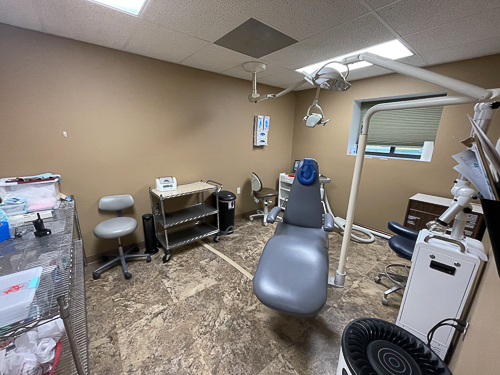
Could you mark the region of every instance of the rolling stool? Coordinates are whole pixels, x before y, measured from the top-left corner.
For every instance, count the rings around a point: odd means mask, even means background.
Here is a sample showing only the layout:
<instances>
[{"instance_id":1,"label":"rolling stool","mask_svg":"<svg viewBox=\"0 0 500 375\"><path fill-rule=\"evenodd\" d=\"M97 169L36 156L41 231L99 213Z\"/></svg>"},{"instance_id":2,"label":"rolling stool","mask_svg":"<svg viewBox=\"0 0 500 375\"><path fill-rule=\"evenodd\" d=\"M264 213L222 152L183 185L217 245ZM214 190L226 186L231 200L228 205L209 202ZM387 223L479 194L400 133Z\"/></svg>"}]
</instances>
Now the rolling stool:
<instances>
[{"instance_id":1,"label":"rolling stool","mask_svg":"<svg viewBox=\"0 0 500 375\"><path fill-rule=\"evenodd\" d=\"M405 227L398 223L392 221L387 224L389 229L397 235L390 237L388 244L390 248L401 258L411 261L414 249L419 232ZM406 287L408 276L400 273L391 272L391 269L398 268L403 269L409 273L409 269L410 267L404 264L391 264L386 266L384 272L379 273L374 279L375 283L380 283L382 277L387 277L394 285L393 287L385 291L382 300L382 305L388 305L387 297L391 294Z\"/></svg>"},{"instance_id":2,"label":"rolling stool","mask_svg":"<svg viewBox=\"0 0 500 375\"><path fill-rule=\"evenodd\" d=\"M264 210L257 210L257 213L249 216L249 220L252 221L257 217L263 217L263 225L268 226L267 217L269 213L268 206L268 201L278 196L278 192L275 189L263 187L262 183L258 175L253 172L252 171L251 184L255 203L259 203L261 200L264 201Z\"/></svg>"},{"instance_id":3,"label":"rolling stool","mask_svg":"<svg viewBox=\"0 0 500 375\"><path fill-rule=\"evenodd\" d=\"M98 224L94 229L94 235L99 238L108 239L118 239L118 245L119 255L103 256L103 260L112 259L100 267L94 270L92 274L94 280L99 279L101 275L100 271L120 262L122 267L125 279L129 279L133 276L128 271L126 263L126 259L145 257L148 264L151 260L150 254L130 254L130 252L139 250L136 244L124 253L121 241L121 237L128 235L134 232L138 225L137 221L133 218L129 217L123 217L122 210L134 206L134 198L130 195L117 195L113 196L107 196L100 199L98 206L100 210L117 211L118 217L106 220Z\"/></svg>"}]
</instances>

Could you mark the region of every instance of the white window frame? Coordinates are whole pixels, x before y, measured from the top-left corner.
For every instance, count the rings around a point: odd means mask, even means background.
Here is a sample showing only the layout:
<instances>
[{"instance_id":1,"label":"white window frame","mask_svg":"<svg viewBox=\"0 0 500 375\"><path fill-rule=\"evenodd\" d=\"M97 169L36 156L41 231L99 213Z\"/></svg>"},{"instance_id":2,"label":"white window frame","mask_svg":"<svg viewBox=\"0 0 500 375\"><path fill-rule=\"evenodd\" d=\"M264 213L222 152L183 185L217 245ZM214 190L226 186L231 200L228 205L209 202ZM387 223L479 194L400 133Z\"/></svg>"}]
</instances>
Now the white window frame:
<instances>
[{"instance_id":1,"label":"white window frame","mask_svg":"<svg viewBox=\"0 0 500 375\"><path fill-rule=\"evenodd\" d=\"M408 99L408 100L424 98L429 96L438 95L446 95L447 91L435 91L437 92L432 92L413 94L402 95L387 97L382 97L353 100L353 106L352 115L347 150L347 155L356 155L357 143L359 128L361 120L360 118L361 112L361 104L363 103L375 101L383 101L387 100L388 102L399 99ZM434 146L434 141L426 147L429 147L429 152L424 152L425 156L421 154L421 158L393 156L389 155L375 155L368 153L370 152L365 153L365 158L394 159L404 160L423 161L430 162L432 157Z\"/></svg>"}]
</instances>

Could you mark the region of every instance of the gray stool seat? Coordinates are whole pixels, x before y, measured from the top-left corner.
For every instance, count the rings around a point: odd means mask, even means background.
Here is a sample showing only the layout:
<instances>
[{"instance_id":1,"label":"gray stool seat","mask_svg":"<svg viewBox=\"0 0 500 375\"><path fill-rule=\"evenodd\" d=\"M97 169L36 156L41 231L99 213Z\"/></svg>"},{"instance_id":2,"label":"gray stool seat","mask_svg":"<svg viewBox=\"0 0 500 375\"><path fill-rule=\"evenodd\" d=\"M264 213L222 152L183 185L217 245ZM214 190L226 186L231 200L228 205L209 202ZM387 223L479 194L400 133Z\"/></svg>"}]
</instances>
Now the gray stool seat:
<instances>
[{"instance_id":1,"label":"gray stool seat","mask_svg":"<svg viewBox=\"0 0 500 375\"><path fill-rule=\"evenodd\" d=\"M308 317L317 315L326 303L328 282L328 233L321 228L303 228L279 222L274 235L267 243L262 253L254 279L253 285L254 291L259 300L265 305L281 312L298 316Z\"/></svg>"},{"instance_id":2,"label":"gray stool seat","mask_svg":"<svg viewBox=\"0 0 500 375\"><path fill-rule=\"evenodd\" d=\"M254 193L256 198L260 199L263 198L273 197L278 196L278 192L275 190L271 188L261 188L263 189Z\"/></svg>"},{"instance_id":3,"label":"gray stool seat","mask_svg":"<svg viewBox=\"0 0 500 375\"><path fill-rule=\"evenodd\" d=\"M98 224L94 229L94 235L99 238L107 239L111 239L118 238L125 236L132 233L136 230L138 225L137 221L133 218L129 217L118 217L106 220Z\"/></svg>"}]
</instances>

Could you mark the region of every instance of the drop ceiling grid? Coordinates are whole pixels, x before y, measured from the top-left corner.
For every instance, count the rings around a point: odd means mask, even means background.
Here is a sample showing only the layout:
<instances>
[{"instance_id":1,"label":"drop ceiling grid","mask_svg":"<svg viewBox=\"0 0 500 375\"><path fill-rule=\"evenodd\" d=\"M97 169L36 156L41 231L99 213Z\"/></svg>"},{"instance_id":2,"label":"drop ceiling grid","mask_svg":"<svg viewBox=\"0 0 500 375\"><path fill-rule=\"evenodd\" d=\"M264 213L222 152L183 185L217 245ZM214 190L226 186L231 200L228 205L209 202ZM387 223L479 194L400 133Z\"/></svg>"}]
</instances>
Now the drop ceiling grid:
<instances>
[{"instance_id":1,"label":"drop ceiling grid","mask_svg":"<svg viewBox=\"0 0 500 375\"><path fill-rule=\"evenodd\" d=\"M252 76L241 69L241 62L255 59L230 50L222 51L212 45L214 41L252 17L298 40L296 44L261 58L270 65L268 71L259 74L259 81L286 86L295 75L294 69L394 38L394 32L418 54L408 60L412 65L423 66L500 53L500 28L495 16L500 8L500 2L488 0L337 0L333 1L313 0L306 2L283 0L219 0L215 2L204 0L149 0L140 19L85 0L0 0L0 22L147 56L250 80ZM374 66L352 72L351 79L358 79L381 74ZM369 13L371 7L380 18Z\"/></svg>"}]
</instances>

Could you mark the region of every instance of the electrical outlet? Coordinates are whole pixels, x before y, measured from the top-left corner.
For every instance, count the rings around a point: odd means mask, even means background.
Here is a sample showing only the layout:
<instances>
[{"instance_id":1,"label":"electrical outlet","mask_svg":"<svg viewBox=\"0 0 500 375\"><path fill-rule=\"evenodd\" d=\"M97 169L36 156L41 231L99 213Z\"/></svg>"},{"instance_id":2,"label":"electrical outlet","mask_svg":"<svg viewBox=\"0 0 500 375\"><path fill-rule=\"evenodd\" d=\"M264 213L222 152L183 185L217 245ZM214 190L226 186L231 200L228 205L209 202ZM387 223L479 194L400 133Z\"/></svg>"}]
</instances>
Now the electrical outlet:
<instances>
[{"instance_id":1,"label":"electrical outlet","mask_svg":"<svg viewBox=\"0 0 500 375\"><path fill-rule=\"evenodd\" d=\"M239 195L241 192L241 188L239 187L237 187L237 194Z\"/></svg>"}]
</instances>

